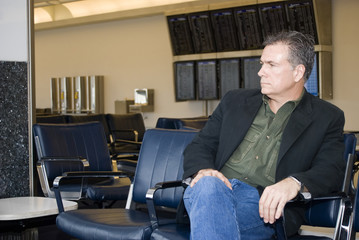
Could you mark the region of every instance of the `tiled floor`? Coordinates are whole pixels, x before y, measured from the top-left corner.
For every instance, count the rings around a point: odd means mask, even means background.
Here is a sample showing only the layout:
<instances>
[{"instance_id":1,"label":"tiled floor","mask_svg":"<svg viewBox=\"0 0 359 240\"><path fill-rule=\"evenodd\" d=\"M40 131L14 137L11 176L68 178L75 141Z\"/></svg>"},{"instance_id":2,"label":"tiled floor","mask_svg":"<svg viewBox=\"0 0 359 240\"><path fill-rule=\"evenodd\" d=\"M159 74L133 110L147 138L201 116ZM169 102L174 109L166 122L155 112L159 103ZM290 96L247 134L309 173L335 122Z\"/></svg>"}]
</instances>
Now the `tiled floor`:
<instances>
[{"instance_id":1,"label":"tiled floor","mask_svg":"<svg viewBox=\"0 0 359 240\"><path fill-rule=\"evenodd\" d=\"M56 228L56 225L52 225L48 226L42 227L38 229L38 240L73 240L76 239L64 233L60 230Z\"/></svg>"},{"instance_id":2,"label":"tiled floor","mask_svg":"<svg viewBox=\"0 0 359 240\"><path fill-rule=\"evenodd\" d=\"M0 240L11 240L9 239L16 240L76 240L76 238L69 236L56 228L56 225L48 225L50 226L45 226L34 229L27 230L26 233L15 232L9 233L0 233ZM334 229L324 228L304 226L303 225L301 235L309 235L322 236L333 237ZM356 235L356 240L359 240L359 234Z\"/></svg>"},{"instance_id":3,"label":"tiled floor","mask_svg":"<svg viewBox=\"0 0 359 240\"><path fill-rule=\"evenodd\" d=\"M44 226L36 228L32 228L20 230L15 230L0 232L0 240L75 240L75 238L71 237L57 229L55 225L47 225L49 226Z\"/></svg>"}]
</instances>

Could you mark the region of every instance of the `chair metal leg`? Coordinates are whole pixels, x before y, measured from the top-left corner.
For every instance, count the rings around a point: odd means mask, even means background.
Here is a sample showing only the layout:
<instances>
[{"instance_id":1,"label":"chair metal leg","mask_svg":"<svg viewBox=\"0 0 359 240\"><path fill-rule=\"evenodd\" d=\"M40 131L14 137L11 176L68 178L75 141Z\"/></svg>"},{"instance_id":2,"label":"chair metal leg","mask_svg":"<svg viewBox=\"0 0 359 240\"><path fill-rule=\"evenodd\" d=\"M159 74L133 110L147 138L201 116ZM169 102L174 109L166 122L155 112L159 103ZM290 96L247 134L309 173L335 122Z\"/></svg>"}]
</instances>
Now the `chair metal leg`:
<instances>
[{"instance_id":1,"label":"chair metal leg","mask_svg":"<svg viewBox=\"0 0 359 240\"><path fill-rule=\"evenodd\" d=\"M334 240L349 240L351 239L351 235L354 215L353 214L353 209L351 200L348 198L344 198L341 202L340 210L339 210L337 222L335 231L334 236Z\"/></svg>"}]
</instances>

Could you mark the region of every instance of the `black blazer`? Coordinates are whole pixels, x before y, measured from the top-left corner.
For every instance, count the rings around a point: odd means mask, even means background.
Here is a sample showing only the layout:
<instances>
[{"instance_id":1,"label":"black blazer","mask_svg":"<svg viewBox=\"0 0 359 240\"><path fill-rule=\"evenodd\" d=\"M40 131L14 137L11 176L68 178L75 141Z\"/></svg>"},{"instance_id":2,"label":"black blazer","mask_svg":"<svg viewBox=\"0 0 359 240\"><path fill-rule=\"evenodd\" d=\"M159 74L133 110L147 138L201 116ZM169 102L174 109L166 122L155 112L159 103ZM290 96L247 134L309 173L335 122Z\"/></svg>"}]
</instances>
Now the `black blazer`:
<instances>
[{"instance_id":1,"label":"black blazer","mask_svg":"<svg viewBox=\"0 0 359 240\"><path fill-rule=\"evenodd\" d=\"M333 105L305 92L302 99L292 114L284 130L277 163L276 174L276 182L289 176L293 176L300 180L308 189L314 197L322 196L340 190L344 176L345 162L343 158L344 148L343 138L344 114L341 110ZM202 169L209 168L220 170L244 138L262 103L262 95L260 90L249 90L239 89L228 92L222 100L210 118L205 126L188 146L184 153L184 179L191 176ZM295 233L299 228L303 220L304 209L290 211L288 207L290 218L286 220L288 236Z\"/></svg>"}]
</instances>

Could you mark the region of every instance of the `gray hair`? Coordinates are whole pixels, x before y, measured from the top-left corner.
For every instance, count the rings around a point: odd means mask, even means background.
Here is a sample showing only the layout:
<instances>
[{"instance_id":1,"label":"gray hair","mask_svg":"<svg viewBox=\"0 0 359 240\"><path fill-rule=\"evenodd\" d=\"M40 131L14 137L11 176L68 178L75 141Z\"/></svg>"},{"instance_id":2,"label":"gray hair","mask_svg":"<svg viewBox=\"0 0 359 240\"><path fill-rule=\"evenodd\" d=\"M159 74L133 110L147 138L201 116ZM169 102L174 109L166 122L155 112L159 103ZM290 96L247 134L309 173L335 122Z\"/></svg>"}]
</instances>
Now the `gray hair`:
<instances>
[{"instance_id":1,"label":"gray hair","mask_svg":"<svg viewBox=\"0 0 359 240\"><path fill-rule=\"evenodd\" d=\"M315 55L314 48L314 39L311 35L307 35L296 31L284 31L277 34L273 35L267 37L263 44L264 46L273 45L278 43L282 43L288 46L289 50L289 54L288 59L289 63L293 66L293 68L301 64L305 66L304 80L307 81L310 75L313 68Z\"/></svg>"}]
</instances>

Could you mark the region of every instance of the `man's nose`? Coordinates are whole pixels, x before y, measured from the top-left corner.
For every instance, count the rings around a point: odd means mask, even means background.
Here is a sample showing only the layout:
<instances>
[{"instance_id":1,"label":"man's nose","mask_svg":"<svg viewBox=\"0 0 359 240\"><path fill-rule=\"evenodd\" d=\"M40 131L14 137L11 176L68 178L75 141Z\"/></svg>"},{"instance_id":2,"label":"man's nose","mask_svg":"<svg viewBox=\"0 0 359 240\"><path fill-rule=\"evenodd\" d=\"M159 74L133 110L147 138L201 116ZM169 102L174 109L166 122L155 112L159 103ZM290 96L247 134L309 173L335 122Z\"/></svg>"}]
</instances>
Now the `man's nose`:
<instances>
[{"instance_id":1,"label":"man's nose","mask_svg":"<svg viewBox=\"0 0 359 240\"><path fill-rule=\"evenodd\" d=\"M258 76L261 77L263 76L263 70L264 72L263 67L263 65L262 65L258 73Z\"/></svg>"}]
</instances>

